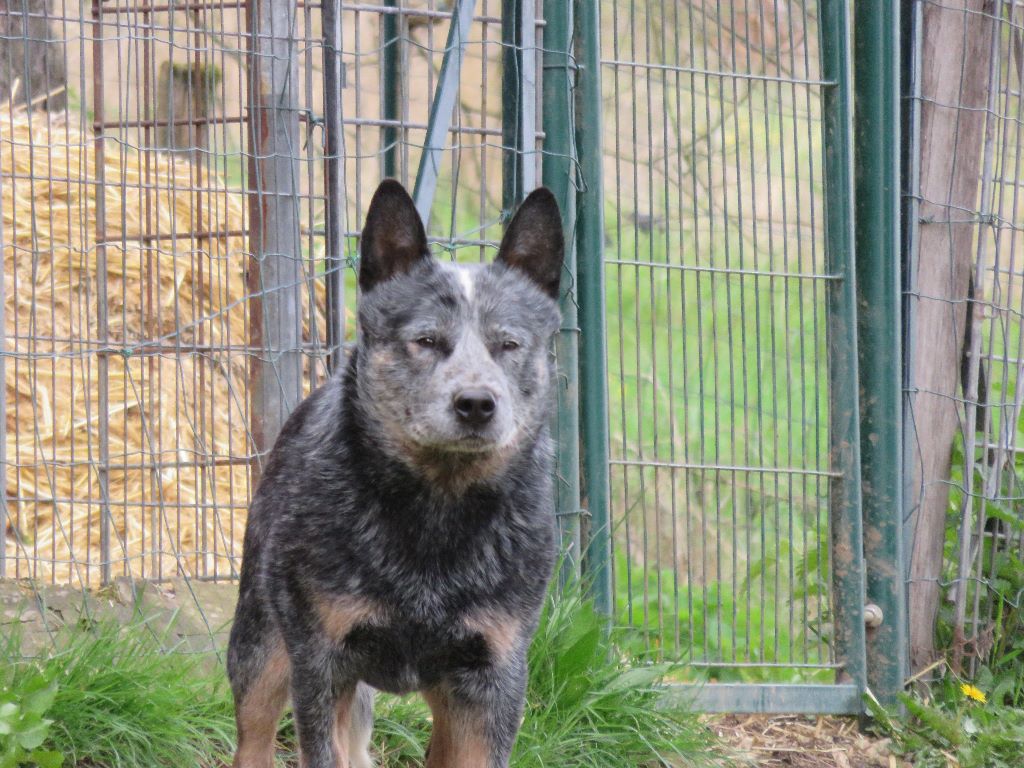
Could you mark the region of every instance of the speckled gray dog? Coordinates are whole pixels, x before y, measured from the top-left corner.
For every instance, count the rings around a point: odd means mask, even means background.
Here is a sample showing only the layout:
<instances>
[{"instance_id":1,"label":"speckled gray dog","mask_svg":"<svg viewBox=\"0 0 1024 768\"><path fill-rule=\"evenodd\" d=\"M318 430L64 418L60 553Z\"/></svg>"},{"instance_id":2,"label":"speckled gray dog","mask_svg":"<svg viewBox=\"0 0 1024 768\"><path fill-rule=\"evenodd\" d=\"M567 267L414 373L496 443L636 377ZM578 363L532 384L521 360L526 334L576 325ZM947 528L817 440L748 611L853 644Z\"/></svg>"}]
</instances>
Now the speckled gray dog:
<instances>
[{"instance_id":1,"label":"speckled gray dog","mask_svg":"<svg viewBox=\"0 0 1024 768\"><path fill-rule=\"evenodd\" d=\"M288 419L269 458L251 507L245 538L239 600L229 645L228 668L235 698L238 736L234 768L272 768L275 729L290 692L304 768L368 768L374 689L399 693L420 690L434 713L427 768L505 768L523 709L527 654L555 558L549 423L553 377L550 341L559 324L557 298L563 251L561 220L552 194L542 188L528 196L509 226L493 264L460 266L432 259L414 203L396 181L384 181L370 204L361 243L359 341L345 369L303 402Z\"/></svg>"}]
</instances>

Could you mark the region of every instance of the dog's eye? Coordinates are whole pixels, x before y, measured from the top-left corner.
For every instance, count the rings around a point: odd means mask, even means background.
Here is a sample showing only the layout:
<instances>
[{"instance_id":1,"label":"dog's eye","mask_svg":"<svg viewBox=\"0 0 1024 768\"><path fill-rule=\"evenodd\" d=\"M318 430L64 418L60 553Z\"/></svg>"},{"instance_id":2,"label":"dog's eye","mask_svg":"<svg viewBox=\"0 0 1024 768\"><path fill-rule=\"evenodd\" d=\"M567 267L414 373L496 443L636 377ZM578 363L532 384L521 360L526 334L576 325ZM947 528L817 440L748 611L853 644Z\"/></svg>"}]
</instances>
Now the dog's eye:
<instances>
[{"instance_id":1,"label":"dog's eye","mask_svg":"<svg viewBox=\"0 0 1024 768\"><path fill-rule=\"evenodd\" d=\"M419 346L426 349L432 349L436 347L437 342L435 337L427 335L416 338L415 343Z\"/></svg>"},{"instance_id":2,"label":"dog's eye","mask_svg":"<svg viewBox=\"0 0 1024 768\"><path fill-rule=\"evenodd\" d=\"M503 341L502 348L505 351L513 351L519 348L520 344L516 341L511 339Z\"/></svg>"}]
</instances>

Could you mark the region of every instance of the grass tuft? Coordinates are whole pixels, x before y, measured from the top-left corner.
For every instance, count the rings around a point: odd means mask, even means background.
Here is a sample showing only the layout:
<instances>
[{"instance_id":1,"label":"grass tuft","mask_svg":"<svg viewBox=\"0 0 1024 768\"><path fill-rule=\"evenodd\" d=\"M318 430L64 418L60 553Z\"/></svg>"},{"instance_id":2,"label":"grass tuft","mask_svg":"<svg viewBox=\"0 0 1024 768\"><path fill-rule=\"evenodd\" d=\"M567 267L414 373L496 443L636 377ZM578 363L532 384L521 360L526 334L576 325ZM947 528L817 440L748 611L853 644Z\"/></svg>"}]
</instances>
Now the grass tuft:
<instances>
[{"instance_id":1,"label":"grass tuft","mask_svg":"<svg viewBox=\"0 0 1024 768\"><path fill-rule=\"evenodd\" d=\"M673 665L629 666L616 651L616 635L606 636L603 621L577 587L567 587L560 596L548 600L530 652L530 671L526 712L512 761L515 768L539 768L546 766L601 768L621 768L625 766L687 766L732 764L715 755L716 739L677 697L666 697L661 682Z\"/></svg>"},{"instance_id":2,"label":"grass tuft","mask_svg":"<svg viewBox=\"0 0 1024 768\"><path fill-rule=\"evenodd\" d=\"M46 716L53 720L46 746L65 754L65 764L125 768L146 768L220 765L233 746L234 730L233 710L225 676L209 655L199 656L162 648L164 637L148 623L139 622L124 626L104 622L87 629L71 627L58 635L53 649L44 659L22 659L20 639L15 636L0 649L0 683L17 696L41 677L59 686Z\"/></svg>"}]
</instances>

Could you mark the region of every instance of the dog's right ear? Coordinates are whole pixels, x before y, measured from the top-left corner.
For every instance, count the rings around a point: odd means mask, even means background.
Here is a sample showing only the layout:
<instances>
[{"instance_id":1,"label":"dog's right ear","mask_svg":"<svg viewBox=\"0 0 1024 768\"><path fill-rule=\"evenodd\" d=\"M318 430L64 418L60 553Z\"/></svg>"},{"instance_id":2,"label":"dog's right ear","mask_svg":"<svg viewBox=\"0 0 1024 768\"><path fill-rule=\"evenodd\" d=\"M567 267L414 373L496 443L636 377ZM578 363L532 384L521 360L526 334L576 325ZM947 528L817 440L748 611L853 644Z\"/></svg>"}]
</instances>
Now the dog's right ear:
<instances>
[{"instance_id":1,"label":"dog's right ear","mask_svg":"<svg viewBox=\"0 0 1024 768\"><path fill-rule=\"evenodd\" d=\"M407 272L422 259L430 257L424 227L413 201L401 184L393 179L386 179L378 187L370 203L361 237L359 280L360 289L365 292L393 276Z\"/></svg>"}]
</instances>

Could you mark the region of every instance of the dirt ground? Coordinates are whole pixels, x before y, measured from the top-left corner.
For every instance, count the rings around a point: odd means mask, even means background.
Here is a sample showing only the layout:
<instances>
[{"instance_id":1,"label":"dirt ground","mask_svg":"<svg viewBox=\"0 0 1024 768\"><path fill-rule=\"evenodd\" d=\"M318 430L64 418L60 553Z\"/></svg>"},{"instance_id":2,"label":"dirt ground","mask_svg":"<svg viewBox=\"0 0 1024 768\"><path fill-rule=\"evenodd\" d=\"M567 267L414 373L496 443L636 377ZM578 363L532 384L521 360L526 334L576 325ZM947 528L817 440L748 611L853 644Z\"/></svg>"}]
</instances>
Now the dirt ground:
<instances>
[{"instance_id":1,"label":"dirt ground","mask_svg":"<svg viewBox=\"0 0 1024 768\"><path fill-rule=\"evenodd\" d=\"M860 732L856 718L798 716L728 715L707 720L709 727L741 755L749 758L753 765L769 767L826 768L901 768L907 764L889 753L887 740Z\"/></svg>"}]
</instances>

